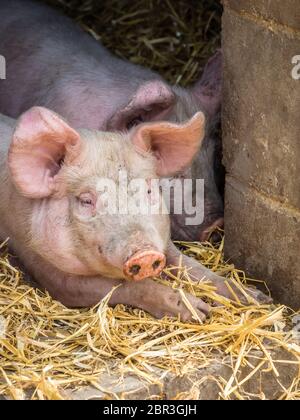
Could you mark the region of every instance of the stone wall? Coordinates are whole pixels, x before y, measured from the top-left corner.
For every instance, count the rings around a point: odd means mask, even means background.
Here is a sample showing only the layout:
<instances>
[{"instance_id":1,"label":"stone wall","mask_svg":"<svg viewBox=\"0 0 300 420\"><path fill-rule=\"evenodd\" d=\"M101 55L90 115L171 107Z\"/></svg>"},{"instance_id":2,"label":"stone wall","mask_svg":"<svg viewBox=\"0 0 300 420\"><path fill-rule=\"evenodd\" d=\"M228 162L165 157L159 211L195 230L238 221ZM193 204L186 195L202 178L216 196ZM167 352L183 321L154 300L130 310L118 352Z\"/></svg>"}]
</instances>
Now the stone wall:
<instances>
[{"instance_id":1,"label":"stone wall","mask_svg":"<svg viewBox=\"0 0 300 420\"><path fill-rule=\"evenodd\" d=\"M225 254L239 267L245 269L250 276L266 279L275 299L299 309L300 303L300 81L292 77L292 58L300 54L300 0L224 0L223 30L224 80L223 132L224 138L224 162L226 169L225 222L226 241Z\"/></svg>"}]
</instances>

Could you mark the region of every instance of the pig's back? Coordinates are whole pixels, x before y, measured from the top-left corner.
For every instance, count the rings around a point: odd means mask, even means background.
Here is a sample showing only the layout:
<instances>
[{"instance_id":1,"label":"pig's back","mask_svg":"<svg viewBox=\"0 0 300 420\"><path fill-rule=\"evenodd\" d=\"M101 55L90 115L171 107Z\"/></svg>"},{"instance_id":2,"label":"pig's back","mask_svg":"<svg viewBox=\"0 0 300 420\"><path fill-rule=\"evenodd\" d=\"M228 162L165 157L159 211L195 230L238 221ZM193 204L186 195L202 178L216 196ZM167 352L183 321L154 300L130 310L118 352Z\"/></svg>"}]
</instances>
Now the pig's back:
<instances>
[{"instance_id":1,"label":"pig's back","mask_svg":"<svg viewBox=\"0 0 300 420\"><path fill-rule=\"evenodd\" d=\"M79 77L87 69L93 69L101 64L111 54L89 35L85 33L71 20L48 6L28 0L0 0L1 17L0 22L0 54L6 58L6 80L0 80L0 112L16 118L27 109L34 105L46 105L49 94L64 78L68 78L68 74L75 72ZM106 69L101 69L102 74ZM115 59L110 57L110 61Z\"/></svg>"},{"instance_id":2,"label":"pig's back","mask_svg":"<svg viewBox=\"0 0 300 420\"><path fill-rule=\"evenodd\" d=\"M128 103L128 99L132 96L144 81L161 78L150 70L115 57L98 42L80 28L71 20L48 6L29 0L0 0L1 17L0 22L0 54L5 56L7 65L6 74L8 79L0 81L0 112L15 118L31 107L36 105L48 107L61 114L77 127L102 128L107 115L113 115L116 107ZM99 116L99 110L103 110Z\"/></svg>"}]
</instances>

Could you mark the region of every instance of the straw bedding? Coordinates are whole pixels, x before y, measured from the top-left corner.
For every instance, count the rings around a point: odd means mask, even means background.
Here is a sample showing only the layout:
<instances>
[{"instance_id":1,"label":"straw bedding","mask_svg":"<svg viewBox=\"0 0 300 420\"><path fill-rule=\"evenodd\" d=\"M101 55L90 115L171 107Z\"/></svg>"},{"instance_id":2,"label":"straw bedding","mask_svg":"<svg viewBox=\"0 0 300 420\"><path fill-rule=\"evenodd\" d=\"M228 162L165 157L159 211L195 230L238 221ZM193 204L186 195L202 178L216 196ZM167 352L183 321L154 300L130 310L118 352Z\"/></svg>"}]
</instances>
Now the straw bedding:
<instances>
[{"instance_id":1,"label":"straw bedding","mask_svg":"<svg viewBox=\"0 0 300 420\"><path fill-rule=\"evenodd\" d=\"M247 393L245 385L257 371L271 370L277 380L281 399L300 399L299 368L287 388L282 384L278 369L279 364L285 361L272 360L272 350L280 348L293 357L287 361L299 367L300 350L292 331L293 311L281 305L258 306L249 296L249 305L234 304L220 297L216 298L223 306L213 308L212 315L204 325L196 319L190 323L184 323L177 319L167 319L157 320L142 311L119 306L111 308L107 305L109 295L93 309L71 310L52 300L50 296L25 284L19 271L10 265L5 244L1 246L0 273L0 396L16 399L66 399L66 390L89 385L102 390L100 383L102 373L117 374L120 379L129 374L134 374L148 384L159 384L162 380L156 368L179 375L189 375L199 368L213 365L216 360L223 360L233 372L228 379L218 375L214 379L219 386L219 399L236 399L264 398L264 390L258 388L255 395ZM107 1L47 0L52 4L60 7L93 35L118 55L157 70L171 82L187 85L196 79L207 59L220 43L220 23L221 7L214 1L164 1L138 0L133 2L112 0ZM247 280L245 274L223 259L223 238L218 245L189 243L181 244L182 249L213 270L234 280L238 286ZM177 278L173 277L170 287L176 287L194 294L210 302L216 299L213 287L205 283L192 283L187 269L183 267ZM241 380L240 369L247 365L249 369L249 374ZM176 398L197 397L194 387L191 392ZM106 389L107 398L120 397L112 394Z\"/></svg>"}]
</instances>

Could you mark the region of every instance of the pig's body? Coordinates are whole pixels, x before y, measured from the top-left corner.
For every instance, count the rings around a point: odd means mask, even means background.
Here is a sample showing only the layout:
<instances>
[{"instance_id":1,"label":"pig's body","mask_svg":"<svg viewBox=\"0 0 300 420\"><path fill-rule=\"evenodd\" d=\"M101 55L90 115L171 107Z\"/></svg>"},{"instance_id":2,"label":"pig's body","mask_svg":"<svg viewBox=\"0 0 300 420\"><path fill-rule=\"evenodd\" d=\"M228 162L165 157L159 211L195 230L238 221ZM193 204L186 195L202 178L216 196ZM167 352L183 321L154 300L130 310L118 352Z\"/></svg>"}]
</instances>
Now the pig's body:
<instances>
[{"instance_id":1,"label":"pig's body","mask_svg":"<svg viewBox=\"0 0 300 420\"><path fill-rule=\"evenodd\" d=\"M141 178L148 180L153 177L165 175L167 170L181 169L183 165L188 165L201 143L204 133L204 115L199 113L185 125L162 123L143 124L126 134L107 133L84 130L76 131L57 115L46 109L36 107L23 114L18 123L0 115L0 241L10 237L10 246L24 268L37 283L48 290L52 296L69 306L90 306L95 304L117 286L110 300L111 305L122 303L141 308L158 317L181 314L182 319L190 319L192 315L179 292L158 283L150 278L159 274L166 263L175 266L179 263L180 253L170 241L168 217L164 214L131 215L106 213L99 181L107 177L117 182L117 172L124 168L132 179ZM223 279L206 269L194 260L181 255L184 264L192 269L192 275L199 279L206 278L212 281L218 293L228 297L233 297ZM201 320L207 315L210 307L199 299L187 294L188 299ZM157 200L149 189L145 194L145 201ZM161 159L154 154L158 149ZM259 292L254 292L256 297L260 296Z\"/></svg>"},{"instance_id":2,"label":"pig's body","mask_svg":"<svg viewBox=\"0 0 300 420\"><path fill-rule=\"evenodd\" d=\"M7 68L7 79L0 81L0 112L15 118L31 107L37 105L48 107L63 116L76 128L85 127L90 129L111 130L124 130L141 121L165 120L183 122L200 110L205 112L209 121L206 138L201 150L192 167L187 170L185 177L201 178L205 179L205 220L200 226L185 226L185 217L172 215L172 234L174 239L203 240L207 238L209 228L215 225L222 225L223 205L216 183L216 176L214 169L216 142L210 135L210 128L219 111L221 96L221 60L219 55L210 62L201 80L190 90L170 86L157 74L149 70L122 60L114 56L70 20L48 7L28 0L14 0L10 1L0 0L0 54L6 58Z\"/></svg>"},{"instance_id":3,"label":"pig's body","mask_svg":"<svg viewBox=\"0 0 300 420\"><path fill-rule=\"evenodd\" d=\"M53 110L66 118L76 128L85 128L101 130L107 130L109 121L114 117L116 111L125 107L141 85L148 81L160 79L159 77L146 69L131 64L115 57L87 34L82 31L70 20L47 7L27 0L18 1L14 0L10 2L0 0L1 20L0 53L6 58L7 68L7 79L0 86L1 97L0 112L17 118L33 105L41 105Z\"/></svg>"}]
</instances>

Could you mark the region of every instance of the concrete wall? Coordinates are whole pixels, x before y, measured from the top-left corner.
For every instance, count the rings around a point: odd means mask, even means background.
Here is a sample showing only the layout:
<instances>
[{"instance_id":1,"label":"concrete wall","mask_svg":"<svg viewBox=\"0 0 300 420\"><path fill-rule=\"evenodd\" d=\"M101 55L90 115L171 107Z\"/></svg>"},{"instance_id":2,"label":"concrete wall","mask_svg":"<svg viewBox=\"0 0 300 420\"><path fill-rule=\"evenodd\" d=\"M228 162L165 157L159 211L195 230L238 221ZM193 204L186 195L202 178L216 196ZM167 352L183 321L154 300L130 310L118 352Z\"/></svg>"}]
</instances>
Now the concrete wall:
<instances>
[{"instance_id":1,"label":"concrete wall","mask_svg":"<svg viewBox=\"0 0 300 420\"><path fill-rule=\"evenodd\" d=\"M275 298L296 308L300 308L300 80L295 80L292 76L292 58L300 54L300 0L224 0L223 32L224 72L224 105L223 113L224 163L226 168L225 227L226 237L225 254L238 266L246 270L249 275L267 280Z\"/></svg>"}]
</instances>

